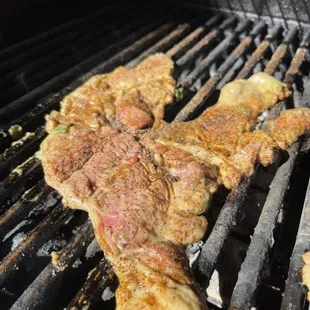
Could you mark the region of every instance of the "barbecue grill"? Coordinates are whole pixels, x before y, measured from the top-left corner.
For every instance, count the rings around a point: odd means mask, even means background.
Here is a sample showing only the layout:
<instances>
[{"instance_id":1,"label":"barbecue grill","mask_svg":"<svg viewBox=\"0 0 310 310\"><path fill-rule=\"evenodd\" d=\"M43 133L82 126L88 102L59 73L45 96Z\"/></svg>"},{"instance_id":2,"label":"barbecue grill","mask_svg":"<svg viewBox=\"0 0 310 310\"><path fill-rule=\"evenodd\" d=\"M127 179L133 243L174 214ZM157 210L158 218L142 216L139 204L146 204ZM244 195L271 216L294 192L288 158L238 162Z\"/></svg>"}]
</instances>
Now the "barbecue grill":
<instances>
[{"instance_id":1,"label":"barbecue grill","mask_svg":"<svg viewBox=\"0 0 310 310\"><path fill-rule=\"evenodd\" d=\"M294 97L280 103L263 117L259 126L264 126L265 119L276 117L284 108L310 105L309 79L310 5L308 0L294 2L289 0L257 1L229 0L209 1L194 0L140 5L117 3L107 6L0 50L0 177L0 291L1 309L115 309L115 302L113 292L117 286L117 281L110 266L94 239L93 229L84 212L64 208L59 195L44 182L38 151L39 146L44 137L44 115L53 109L57 109L62 98L95 74L108 72L120 65L133 66L146 57L156 52L165 52L175 61L176 67L174 74L181 95L177 103L166 108L166 121L184 121L195 118L205 109L215 103L221 86L236 78L247 78L254 72L264 71L284 81L294 90ZM196 279L206 291L206 296L210 309L306 309L305 289L301 284L302 253L310 249L310 158L308 141L306 137L293 144L270 168L257 167L254 174L229 193L223 189L216 194L207 215L209 224L208 231L202 242L191 246L187 250ZM22 132L16 141L10 133L13 125L21 126Z\"/></svg>"}]
</instances>

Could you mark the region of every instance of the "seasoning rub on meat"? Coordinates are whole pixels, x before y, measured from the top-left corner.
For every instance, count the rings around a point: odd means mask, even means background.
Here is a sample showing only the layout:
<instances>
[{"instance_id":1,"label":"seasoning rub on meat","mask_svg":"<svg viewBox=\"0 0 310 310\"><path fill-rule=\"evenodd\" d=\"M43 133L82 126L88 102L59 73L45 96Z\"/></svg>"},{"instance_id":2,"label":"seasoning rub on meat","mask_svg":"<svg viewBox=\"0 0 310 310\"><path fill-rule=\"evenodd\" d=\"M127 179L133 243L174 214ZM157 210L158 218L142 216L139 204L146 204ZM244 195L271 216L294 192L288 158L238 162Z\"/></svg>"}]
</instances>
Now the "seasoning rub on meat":
<instances>
[{"instance_id":1,"label":"seasoning rub on meat","mask_svg":"<svg viewBox=\"0 0 310 310\"><path fill-rule=\"evenodd\" d=\"M198 119L189 122L167 124L162 119L165 105L172 103L175 85L172 76L173 62L164 54L156 54L146 59L133 69L118 68L111 73L94 77L63 100L60 112L52 112L47 118L46 128L49 134L41 146L41 156L46 182L59 191L68 207L87 211L94 227L96 237L107 258L111 261L120 283L116 293L117 309L153 309L190 310L206 309L205 298L193 278L184 249L184 245L196 242L204 236L208 223L203 215L213 194L221 184L230 189L237 185L241 179L253 173L254 163L258 162L266 166L274 160L277 148L285 149L310 127L310 110L302 108L284 112L279 118L269 123L267 131L253 131L260 114L288 96L290 92L284 84L265 74L259 73L246 80L237 80L223 87L218 103L204 112ZM287 120L294 117L293 124Z\"/></svg>"}]
</instances>

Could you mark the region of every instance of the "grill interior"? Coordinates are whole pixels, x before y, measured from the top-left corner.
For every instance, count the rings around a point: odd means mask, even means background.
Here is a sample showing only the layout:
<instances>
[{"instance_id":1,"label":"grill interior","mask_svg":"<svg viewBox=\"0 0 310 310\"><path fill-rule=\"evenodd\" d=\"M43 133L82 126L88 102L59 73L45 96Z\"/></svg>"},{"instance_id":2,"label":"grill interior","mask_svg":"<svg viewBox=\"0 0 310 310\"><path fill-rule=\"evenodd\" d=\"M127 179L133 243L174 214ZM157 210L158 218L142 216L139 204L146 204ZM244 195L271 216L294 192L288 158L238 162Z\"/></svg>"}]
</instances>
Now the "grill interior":
<instances>
[{"instance_id":1,"label":"grill interior","mask_svg":"<svg viewBox=\"0 0 310 310\"><path fill-rule=\"evenodd\" d=\"M62 98L95 74L107 72L120 65L133 66L146 57L156 52L165 52L177 63L174 75L178 86L184 89L183 99L167 108L165 115L167 122L194 119L205 109L215 103L221 86L236 78L248 78L253 72L264 71L282 80L294 89L294 97L278 104L266 117L276 117L284 108L309 105L302 97L309 79L309 52L310 30L298 23L286 27L287 23L244 15L202 10L183 10L184 6L161 8L157 7L150 11L143 5L129 11L126 7L116 4L53 29L0 51L0 122L1 126L0 137L0 291L1 309L115 309L113 294L118 282L95 241L92 227L85 213L64 208L59 195L45 184L37 151L44 136L44 115L53 109L57 109ZM218 307L233 309L301 309L308 306L304 297L305 292L300 283L301 254L310 249L309 210L310 190L307 186L310 168L307 139L302 139L290 147L275 164L267 168L257 166L255 174L229 193L223 189L217 193L207 214L209 228L203 242L188 248L196 278L207 291L207 299L212 310ZM23 135L15 142L9 133L10 126L19 124L23 129ZM265 126L263 117L259 126Z\"/></svg>"}]
</instances>

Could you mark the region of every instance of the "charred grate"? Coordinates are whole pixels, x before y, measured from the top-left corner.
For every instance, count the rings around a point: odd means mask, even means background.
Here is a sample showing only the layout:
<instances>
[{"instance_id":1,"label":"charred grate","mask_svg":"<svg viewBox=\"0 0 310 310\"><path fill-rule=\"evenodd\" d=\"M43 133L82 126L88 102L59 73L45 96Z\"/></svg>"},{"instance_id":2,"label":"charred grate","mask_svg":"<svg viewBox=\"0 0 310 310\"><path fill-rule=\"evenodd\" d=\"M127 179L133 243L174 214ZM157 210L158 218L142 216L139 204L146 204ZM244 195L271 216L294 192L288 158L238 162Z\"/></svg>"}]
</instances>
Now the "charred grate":
<instances>
[{"instance_id":1,"label":"charred grate","mask_svg":"<svg viewBox=\"0 0 310 310\"><path fill-rule=\"evenodd\" d=\"M82 309L87 306L96 309L104 306L114 308L111 290L116 284L111 267L96 246L92 229L84 213L63 208L58 195L44 183L40 161L35 154L44 136L44 115L52 109L57 108L60 100L94 74L107 72L120 65L132 66L154 52L166 52L176 63L175 77L179 86L184 88L183 99L173 107L167 109L166 119L172 121L183 121L197 116L212 103L219 87L234 78L246 78L253 72L262 70L279 78L295 89L294 106L301 105L300 96L309 74L308 51L310 32L305 32L300 41L301 31L295 26L286 31L278 24L267 26L263 20L252 21L222 14L174 21L169 16L149 23L146 15L139 16L140 8L136 13L132 12L121 22L123 10L108 10L92 16L94 24L88 25L80 38L84 20L71 27L60 27L45 35L50 39L42 45L39 39L32 39L0 53L2 61L0 68L5 74L0 83L1 96L0 121L1 125L0 140L0 203L0 236L2 241L0 259L0 298L4 300L3 309ZM240 211L259 176L269 174L270 182L261 190L265 196L255 223L246 237L247 247L238 275L231 290L228 302L221 305L233 309L247 309L257 305L257 295L260 288L266 262L271 259L275 230L282 225L279 219L295 167L299 165L303 141L298 141L288 150L289 156L285 163L277 162L270 173L258 168L251 178L245 180L223 200L226 196L223 192L213 203L221 206L211 225L200 251L200 257L194 264L198 279L205 288L209 286L215 271L221 263L223 248L232 235L237 234L238 218ZM282 308L287 309L286 304L293 300L296 283L300 302L304 300L296 269L300 267L300 254L309 247L308 228L305 220L309 199L308 189L300 230L298 234ZM61 35L66 40L74 42L76 47L85 46L73 62L67 61L65 48L57 49ZM25 136L14 143L7 129L16 124L22 126ZM271 110L270 117L277 115L281 109L292 104L291 98ZM87 43L104 34L104 38L94 45ZM30 76L23 81L14 78L22 76L23 70ZM107 14L111 23L102 20L101 14ZM31 51L29 58L24 57L26 49ZM47 69L46 63L52 63L53 70ZM208 301L220 305L209 296ZM61 60L54 64L54 59ZM16 66L8 65L16 62Z\"/></svg>"}]
</instances>

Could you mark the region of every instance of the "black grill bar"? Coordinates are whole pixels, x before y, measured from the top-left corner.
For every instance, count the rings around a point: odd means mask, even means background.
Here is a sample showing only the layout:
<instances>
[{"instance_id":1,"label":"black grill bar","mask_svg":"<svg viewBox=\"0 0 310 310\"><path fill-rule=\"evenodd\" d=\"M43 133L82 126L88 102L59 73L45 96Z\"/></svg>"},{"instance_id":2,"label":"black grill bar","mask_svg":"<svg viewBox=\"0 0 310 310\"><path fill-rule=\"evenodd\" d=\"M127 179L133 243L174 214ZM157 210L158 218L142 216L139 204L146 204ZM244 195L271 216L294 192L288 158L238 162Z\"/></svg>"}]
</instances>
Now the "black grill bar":
<instances>
[{"instance_id":1,"label":"black grill bar","mask_svg":"<svg viewBox=\"0 0 310 310\"><path fill-rule=\"evenodd\" d=\"M0 266L0 285L3 285L7 279L17 273L20 265L24 264L25 261L33 256L40 247L48 240L69 217L73 214L74 210L67 208L63 208L62 204L59 204L36 228L32 230L25 240L13 251L1 261Z\"/></svg>"},{"instance_id":2,"label":"black grill bar","mask_svg":"<svg viewBox=\"0 0 310 310\"><path fill-rule=\"evenodd\" d=\"M273 54L271 59L266 66L264 72L268 74L273 75L284 57L285 57L289 50L289 45L290 47L291 42L293 42L296 37L298 33L298 31L297 27L292 27L288 32L282 42L277 48Z\"/></svg>"},{"instance_id":3,"label":"black grill bar","mask_svg":"<svg viewBox=\"0 0 310 310\"><path fill-rule=\"evenodd\" d=\"M35 105L33 104L47 94L57 90L64 84L76 77L84 73L88 69L94 65L99 62L102 54L106 57L108 52L112 52L108 48L87 60L75 66L50 80L21 98L9 104L0 110L0 122L5 123L12 121L11 116L19 116L29 109L29 104ZM93 75L100 73L105 70L109 70L114 66L119 64L121 60L130 58L140 52L173 27L173 24L164 24L157 29L145 35L134 43L117 54L113 57L77 79L68 86L58 93L45 99L44 102L50 102L49 106L58 102L64 96L83 83ZM120 48L123 44L128 45L132 40L131 35L129 37L119 41L119 42L112 46L112 50ZM139 36L150 30L155 25L149 25L134 33Z\"/></svg>"},{"instance_id":4,"label":"black grill bar","mask_svg":"<svg viewBox=\"0 0 310 310\"><path fill-rule=\"evenodd\" d=\"M247 178L239 184L237 188L232 190L228 196L225 203L222 208L215 225L210 235L204 245L203 245L199 259L199 269L201 273L205 276L203 285L205 288L208 284L213 272L221 250L225 240L233 228L237 213L243 202L246 196L252 178Z\"/></svg>"},{"instance_id":5,"label":"black grill bar","mask_svg":"<svg viewBox=\"0 0 310 310\"><path fill-rule=\"evenodd\" d=\"M215 16L214 16L207 21L204 25L197 28L187 36L181 41L166 52L166 54L170 57L174 58L174 57L178 58L180 56L179 53L184 50L187 49L187 50L195 43L196 43L205 32L210 30L216 23L222 19L222 15L220 14Z\"/></svg>"},{"instance_id":6,"label":"black grill bar","mask_svg":"<svg viewBox=\"0 0 310 310\"><path fill-rule=\"evenodd\" d=\"M174 30L156 43L146 50L141 54L137 57L128 63L126 66L130 68L135 66L138 63L148 56L155 53L160 50L163 51L171 46L181 37L188 33L188 32L191 28L191 24L187 23L185 23L180 25Z\"/></svg>"},{"instance_id":7,"label":"black grill bar","mask_svg":"<svg viewBox=\"0 0 310 310\"><path fill-rule=\"evenodd\" d=\"M57 36L51 40L44 41L39 45L35 47L28 49L22 53L13 57L10 57L4 61L0 63L0 73L2 76L19 67L41 55L44 53L51 51L51 49L60 47L64 45L69 44L74 40L78 38L84 34L88 32L94 31L104 24L109 22L118 17L119 13L124 11L124 9L120 8L112 13L106 13L107 16L102 16L92 23L87 23L78 27L72 31L66 33L62 33L62 36Z\"/></svg>"},{"instance_id":8,"label":"black grill bar","mask_svg":"<svg viewBox=\"0 0 310 310\"><path fill-rule=\"evenodd\" d=\"M104 290L107 287L113 282L114 273L111 266L106 259L103 259L89 274L87 279L82 287L75 296L65 309L68 310L82 310L86 307L91 307L92 304L97 301L97 300Z\"/></svg>"},{"instance_id":9,"label":"black grill bar","mask_svg":"<svg viewBox=\"0 0 310 310\"><path fill-rule=\"evenodd\" d=\"M23 163L15 168L9 176L0 183L0 205L11 195L13 195L16 188L21 186L26 183L30 185L32 179L36 179L42 171L41 167L40 162L36 157L32 156L27 160Z\"/></svg>"},{"instance_id":10,"label":"black grill bar","mask_svg":"<svg viewBox=\"0 0 310 310\"><path fill-rule=\"evenodd\" d=\"M310 30L308 30L303 39L293 58L291 65L287 71L285 77L284 82L290 85L293 83L295 76L298 72L299 69L302 64L306 59L308 52L309 54L310 38Z\"/></svg>"},{"instance_id":11,"label":"black grill bar","mask_svg":"<svg viewBox=\"0 0 310 310\"><path fill-rule=\"evenodd\" d=\"M310 250L310 186L310 179L308 185L302 213L298 231L294 248L292 253L288 275L281 307L281 310L287 310L285 309L296 310L303 309L305 304L305 289L300 282L301 282L301 270L304 265L302 260L302 256L306 251Z\"/></svg>"},{"instance_id":12,"label":"black grill bar","mask_svg":"<svg viewBox=\"0 0 310 310\"><path fill-rule=\"evenodd\" d=\"M8 47L0 51L0 59L1 61L25 51L27 48L27 50L31 47L37 45L41 45L43 40L50 40L54 37L65 32L69 31L78 27L84 27L86 23L92 23L98 18L102 17L102 15L118 8L119 4L107 6L103 9L98 10L95 12L83 17L81 17L47 31L39 35L16 44Z\"/></svg>"},{"instance_id":13,"label":"black grill bar","mask_svg":"<svg viewBox=\"0 0 310 310\"><path fill-rule=\"evenodd\" d=\"M205 83L199 91L181 111L177 115L174 120L174 121L178 122L183 121L190 117L194 112L208 97L212 92L223 77L233 65L248 49L252 43L255 37L261 33L266 27L265 23L262 21L255 26L248 36L241 41L241 42L221 65L211 78Z\"/></svg>"},{"instance_id":14,"label":"black grill bar","mask_svg":"<svg viewBox=\"0 0 310 310\"><path fill-rule=\"evenodd\" d=\"M221 56L223 52L227 50L232 44L235 39L244 31L248 28L250 27L251 23L249 20L245 20L244 22L240 23L234 31L218 44L216 48L211 51L194 70L183 79L179 80L179 84L184 87L188 87L193 84L193 83L215 60Z\"/></svg>"},{"instance_id":15,"label":"black grill bar","mask_svg":"<svg viewBox=\"0 0 310 310\"><path fill-rule=\"evenodd\" d=\"M38 309L42 309L50 299L60 283L62 278L65 274L69 266L73 264L76 259L83 253L94 237L94 233L90 221L86 221L81 227L75 236L70 241L64 249L57 253L55 253L51 263L49 263L46 267L29 287L24 292L11 308L11 310Z\"/></svg>"},{"instance_id":16,"label":"black grill bar","mask_svg":"<svg viewBox=\"0 0 310 310\"><path fill-rule=\"evenodd\" d=\"M6 149L3 153L0 154L0 174L4 175L3 171L11 166L14 161L15 165L20 163L21 162L16 159L21 156L20 155L25 149L29 150L31 148L35 147L37 148L39 144L42 140L45 135L44 129L43 127L39 127L31 134L27 136L27 134L19 140L15 142L14 143L11 147ZM1 181L1 176L0 179Z\"/></svg>"},{"instance_id":17,"label":"black grill bar","mask_svg":"<svg viewBox=\"0 0 310 310\"><path fill-rule=\"evenodd\" d=\"M281 30L281 25L276 25L259 45L250 58L245 64L243 68L239 74L237 75L237 79L247 78L252 72L255 66L261 59L261 58L267 51L270 47L272 42L279 34Z\"/></svg>"},{"instance_id":18,"label":"black grill bar","mask_svg":"<svg viewBox=\"0 0 310 310\"><path fill-rule=\"evenodd\" d=\"M37 206L38 202L43 203L46 197L46 196L52 192L52 190L49 186L48 187L42 179L39 183L38 183L22 196L22 198L16 203L6 212L0 217L0 239L3 239L4 235L8 233L15 226L34 208Z\"/></svg>"},{"instance_id":19,"label":"black grill bar","mask_svg":"<svg viewBox=\"0 0 310 310\"><path fill-rule=\"evenodd\" d=\"M124 20L132 20L133 16L127 16L126 18L118 19L118 23L114 22L111 24L105 25L101 28L88 33L78 36L77 40L52 50L50 54L39 57L32 62L27 64L22 67L18 67L18 69L3 76L0 82L1 98L1 106L4 106L11 101L16 99L25 94L39 85L43 84L47 80L96 53L108 44L114 41L119 41L120 37L120 33L122 33L122 37L126 36L133 29L143 26L145 23L145 17L136 20L122 27ZM112 29L118 28L117 33Z\"/></svg>"},{"instance_id":20,"label":"black grill bar","mask_svg":"<svg viewBox=\"0 0 310 310\"><path fill-rule=\"evenodd\" d=\"M246 309L250 308L254 294L258 287L260 277L264 262L273 244L273 233L276 226L279 213L281 209L284 198L288 188L292 172L295 165L298 153L300 147L299 143L295 143L288 149L289 159L280 167L279 167L270 186L270 190L265 203L253 236L245 259L242 264L241 269L238 275L238 279L233 292L231 300L230 309Z\"/></svg>"},{"instance_id":21,"label":"black grill bar","mask_svg":"<svg viewBox=\"0 0 310 310\"><path fill-rule=\"evenodd\" d=\"M224 36L223 35L223 33L225 29L230 27L236 24L237 22L237 18L233 16L229 18L228 18L221 23L218 27L214 27L214 29L203 37L197 44L191 48L176 62L179 67L183 66L193 59L194 59L196 55L207 48L216 38Z\"/></svg>"}]
</instances>

